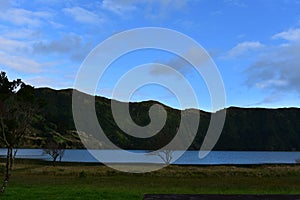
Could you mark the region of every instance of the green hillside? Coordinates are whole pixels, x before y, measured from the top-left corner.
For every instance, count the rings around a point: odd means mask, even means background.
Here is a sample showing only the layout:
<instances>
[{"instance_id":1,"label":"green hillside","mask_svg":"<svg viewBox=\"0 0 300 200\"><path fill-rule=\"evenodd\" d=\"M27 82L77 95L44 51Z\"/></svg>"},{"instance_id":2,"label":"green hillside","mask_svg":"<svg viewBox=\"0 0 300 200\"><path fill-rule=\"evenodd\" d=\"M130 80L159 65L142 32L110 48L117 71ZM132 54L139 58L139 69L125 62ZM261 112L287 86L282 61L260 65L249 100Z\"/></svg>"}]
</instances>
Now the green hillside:
<instances>
[{"instance_id":1,"label":"green hillside","mask_svg":"<svg viewBox=\"0 0 300 200\"><path fill-rule=\"evenodd\" d=\"M271 150L300 151L300 109L296 108L269 109L253 108L241 108L231 107L227 109L227 115L225 125L221 136L214 150ZM41 119L32 124L32 135L28 137L24 147L33 147L37 148L43 146L49 138L54 138L66 144L68 148L84 148L77 133L73 120L72 109L72 90L55 90L47 88L34 89L36 97L43 100L44 105L38 115ZM96 97L96 109L99 122L104 131L113 142L124 149L156 149L163 146L169 142L174 136L180 121L180 111L163 105L168 113L167 121L163 129L156 135L148 139L135 138L124 133L118 127L113 119L110 106L110 99L102 97ZM150 101L138 103L130 103L130 113L133 119L137 124L142 126L147 125L150 121L148 114L149 109L153 104L159 102ZM197 150L199 149L205 136L210 119L210 113L200 111L201 118L197 135L190 149ZM193 114L194 109L183 111L187 114Z\"/></svg>"}]
</instances>

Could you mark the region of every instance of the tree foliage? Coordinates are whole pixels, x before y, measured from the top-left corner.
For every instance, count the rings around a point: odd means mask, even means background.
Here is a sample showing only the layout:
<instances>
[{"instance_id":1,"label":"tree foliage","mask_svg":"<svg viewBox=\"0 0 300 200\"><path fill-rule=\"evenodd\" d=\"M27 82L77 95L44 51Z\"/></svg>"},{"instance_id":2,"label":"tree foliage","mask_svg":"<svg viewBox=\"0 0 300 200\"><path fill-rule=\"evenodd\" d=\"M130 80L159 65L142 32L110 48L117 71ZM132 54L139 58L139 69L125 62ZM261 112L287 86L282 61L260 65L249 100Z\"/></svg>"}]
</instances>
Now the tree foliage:
<instances>
[{"instance_id":1,"label":"tree foliage","mask_svg":"<svg viewBox=\"0 0 300 200\"><path fill-rule=\"evenodd\" d=\"M13 154L13 150L19 147L23 141L24 137L28 133L31 120L34 113L34 88L31 86L26 84L19 79L11 81L10 82L5 72L1 72L0 75L0 133L0 140L1 146L7 149L6 164L6 170L5 177L0 193L4 193L8 182L10 178L13 165L13 160L14 156Z\"/></svg>"}]
</instances>

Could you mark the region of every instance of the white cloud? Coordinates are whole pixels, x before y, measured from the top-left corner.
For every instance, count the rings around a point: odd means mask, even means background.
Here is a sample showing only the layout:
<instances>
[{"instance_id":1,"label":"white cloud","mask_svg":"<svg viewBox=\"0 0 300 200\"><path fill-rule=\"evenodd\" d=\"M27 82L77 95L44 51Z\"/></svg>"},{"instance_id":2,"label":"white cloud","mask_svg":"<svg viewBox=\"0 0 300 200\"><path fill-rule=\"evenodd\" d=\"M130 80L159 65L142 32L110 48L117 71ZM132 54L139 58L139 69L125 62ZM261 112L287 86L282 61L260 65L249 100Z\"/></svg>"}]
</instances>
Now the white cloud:
<instances>
[{"instance_id":1,"label":"white cloud","mask_svg":"<svg viewBox=\"0 0 300 200\"><path fill-rule=\"evenodd\" d=\"M133 11L137 8L135 7L137 6L133 5L139 1L130 0L132 1L121 0L117 1L107 0L103 0L102 5L103 8L110 11L115 13L121 15L124 13L131 11Z\"/></svg>"},{"instance_id":2,"label":"white cloud","mask_svg":"<svg viewBox=\"0 0 300 200\"><path fill-rule=\"evenodd\" d=\"M263 90L267 92L278 93L282 94L300 92L300 58L299 54L300 48L300 43L292 40L286 45L279 44L278 46L270 46L266 47L264 53L258 56L256 56L256 60L245 70L246 77L246 85L250 87L255 87Z\"/></svg>"},{"instance_id":3,"label":"white cloud","mask_svg":"<svg viewBox=\"0 0 300 200\"><path fill-rule=\"evenodd\" d=\"M67 14L73 17L75 21L82 23L89 24L100 24L104 22L104 19L99 16L95 13L80 7L74 7L70 8L64 8L63 11Z\"/></svg>"},{"instance_id":4,"label":"white cloud","mask_svg":"<svg viewBox=\"0 0 300 200\"><path fill-rule=\"evenodd\" d=\"M300 41L300 29L289 29L289 30L278 33L273 36L272 39L283 39L289 41Z\"/></svg>"},{"instance_id":5,"label":"white cloud","mask_svg":"<svg viewBox=\"0 0 300 200\"><path fill-rule=\"evenodd\" d=\"M70 0L63 0L65 1L57 0L45 0L47 1L43 0L35 0L34 2L41 5L41 4L49 6L50 4L50 6L59 4L63 4L69 1Z\"/></svg>"},{"instance_id":6,"label":"white cloud","mask_svg":"<svg viewBox=\"0 0 300 200\"><path fill-rule=\"evenodd\" d=\"M18 40L14 40L2 37L1 35L0 37L0 51L7 52L11 54L26 50L29 48L28 43L19 41Z\"/></svg>"},{"instance_id":7,"label":"white cloud","mask_svg":"<svg viewBox=\"0 0 300 200\"><path fill-rule=\"evenodd\" d=\"M19 72L33 73L37 73L41 71L44 66L47 66L47 64L40 63L33 58L30 54L31 50L31 42L29 41L25 41L18 39L11 39L6 37L0 36L0 65L3 66L10 68Z\"/></svg>"},{"instance_id":8,"label":"white cloud","mask_svg":"<svg viewBox=\"0 0 300 200\"><path fill-rule=\"evenodd\" d=\"M190 0L161 0L157 1L151 0L120 0L116 1L110 0L103 0L102 4L102 8L104 9L123 16L130 14L130 12L135 12L142 11L144 17L151 19L156 19L163 18L168 15L169 15L170 12L185 10L184 9L189 1Z\"/></svg>"},{"instance_id":9,"label":"white cloud","mask_svg":"<svg viewBox=\"0 0 300 200\"><path fill-rule=\"evenodd\" d=\"M60 89L61 88L71 88L73 84L74 80L74 78L69 78L65 76L51 76L47 75L47 76L42 73L38 74L30 75L30 77L24 79L24 82L31 85L35 87L47 87Z\"/></svg>"},{"instance_id":10,"label":"white cloud","mask_svg":"<svg viewBox=\"0 0 300 200\"><path fill-rule=\"evenodd\" d=\"M263 89L266 88L273 86L280 87L288 85L288 84L287 80L273 79L269 79L271 80L265 80L261 82L257 83L256 82L256 87L259 88Z\"/></svg>"},{"instance_id":11,"label":"white cloud","mask_svg":"<svg viewBox=\"0 0 300 200\"><path fill-rule=\"evenodd\" d=\"M49 64L45 63L41 63L35 60L30 53L32 49L31 46L31 42L28 42L20 40L16 40L7 38L0 36L0 65L13 69L20 72L33 73L37 73L41 72L43 67L49 66Z\"/></svg>"},{"instance_id":12,"label":"white cloud","mask_svg":"<svg viewBox=\"0 0 300 200\"><path fill-rule=\"evenodd\" d=\"M290 29L288 30L275 34L270 38L275 39L283 39L283 42L270 45L264 45L259 42L244 42L237 45L228 52L226 54L226 58L237 58L243 61L244 57L240 57L238 56L245 55L252 57L246 61L251 61L244 71L243 75L245 76L244 83L247 87L259 89L261 91L265 93L265 98L253 106L268 103L273 103L276 101L281 101L287 95L299 95L300 89L300 58L299 54L300 50L300 29Z\"/></svg>"},{"instance_id":13,"label":"white cloud","mask_svg":"<svg viewBox=\"0 0 300 200\"><path fill-rule=\"evenodd\" d=\"M0 20L7 21L12 23L16 25L27 25L36 27L41 25L43 22L43 20L47 20L52 17L52 14L48 12L43 11L39 11L35 12L23 9L17 8L13 8L0 12Z\"/></svg>"},{"instance_id":14,"label":"white cloud","mask_svg":"<svg viewBox=\"0 0 300 200\"><path fill-rule=\"evenodd\" d=\"M249 52L250 51L257 50L262 48L266 46L257 41L251 42L247 41L238 44L226 53L226 57L229 58L231 58L239 56Z\"/></svg>"},{"instance_id":15,"label":"white cloud","mask_svg":"<svg viewBox=\"0 0 300 200\"><path fill-rule=\"evenodd\" d=\"M0 38L1 38L1 35L4 38L16 40L25 40L36 39L36 38L40 37L42 32L39 30L35 30L27 28L21 28L3 27L2 30Z\"/></svg>"},{"instance_id":16,"label":"white cloud","mask_svg":"<svg viewBox=\"0 0 300 200\"><path fill-rule=\"evenodd\" d=\"M43 67L43 64L39 63L34 60L25 57L10 55L0 51L0 64L8 67L13 69L17 71L31 73L36 73L40 72L42 67Z\"/></svg>"},{"instance_id":17,"label":"white cloud","mask_svg":"<svg viewBox=\"0 0 300 200\"><path fill-rule=\"evenodd\" d=\"M184 11L188 4L189 0L165 0L157 1L145 0L146 4L147 2L146 8L145 17L153 20L162 19L163 19L170 15L170 13L180 12Z\"/></svg>"},{"instance_id":18,"label":"white cloud","mask_svg":"<svg viewBox=\"0 0 300 200\"><path fill-rule=\"evenodd\" d=\"M0 3L0 10L5 9L6 9L10 6L11 2L11 0L1 0Z\"/></svg>"},{"instance_id":19,"label":"white cloud","mask_svg":"<svg viewBox=\"0 0 300 200\"><path fill-rule=\"evenodd\" d=\"M52 27L56 29L62 28L65 26L61 24L53 21L49 21L49 22L52 26Z\"/></svg>"}]
</instances>

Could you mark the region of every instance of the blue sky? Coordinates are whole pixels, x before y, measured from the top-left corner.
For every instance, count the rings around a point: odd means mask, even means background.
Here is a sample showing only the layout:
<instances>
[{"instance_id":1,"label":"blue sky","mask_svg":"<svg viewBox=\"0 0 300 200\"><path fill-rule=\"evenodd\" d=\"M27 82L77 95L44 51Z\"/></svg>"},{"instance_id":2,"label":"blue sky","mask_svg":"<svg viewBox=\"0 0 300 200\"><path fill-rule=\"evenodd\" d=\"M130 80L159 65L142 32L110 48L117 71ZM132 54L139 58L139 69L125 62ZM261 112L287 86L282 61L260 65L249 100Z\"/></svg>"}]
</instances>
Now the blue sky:
<instances>
[{"instance_id":1,"label":"blue sky","mask_svg":"<svg viewBox=\"0 0 300 200\"><path fill-rule=\"evenodd\" d=\"M125 0L113 1L109 0L97 1L75 0L34 0L29 2L24 0L0 0L0 70L6 71L11 79L20 78L36 87L72 88L78 70L82 62L89 52L98 44L110 36L128 29L144 27L160 27L172 29L183 33L194 39L208 51L216 64L222 77L226 91L227 102L226 106L255 107L300 107L300 0L244 0L156 0ZM191 82L199 99L200 109L210 110L210 98L203 79L193 75L193 70L191 66L185 65L172 54L155 50L143 50L125 55L112 64L99 85L97 94L103 96L110 97L115 83L121 76L132 68L143 63L156 62L173 65ZM132 101L140 101L150 99L154 99L174 107L180 107L175 97L167 89L157 86L151 85L141 88L135 92ZM156 72L148 76L163 76L167 79L173 80L168 74Z\"/></svg>"}]
</instances>

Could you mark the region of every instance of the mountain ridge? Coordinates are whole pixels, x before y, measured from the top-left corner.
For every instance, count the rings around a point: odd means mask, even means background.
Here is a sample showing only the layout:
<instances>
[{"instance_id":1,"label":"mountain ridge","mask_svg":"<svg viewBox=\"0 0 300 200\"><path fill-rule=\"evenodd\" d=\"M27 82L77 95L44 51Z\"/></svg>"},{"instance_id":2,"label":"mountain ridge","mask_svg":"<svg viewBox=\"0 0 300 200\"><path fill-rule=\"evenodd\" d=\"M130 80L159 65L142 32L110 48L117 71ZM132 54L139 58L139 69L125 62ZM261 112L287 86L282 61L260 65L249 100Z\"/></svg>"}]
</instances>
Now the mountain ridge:
<instances>
[{"instance_id":1,"label":"mountain ridge","mask_svg":"<svg viewBox=\"0 0 300 200\"><path fill-rule=\"evenodd\" d=\"M300 132L300 109L295 107L287 108L276 108L272 109L266 108L244 108L232 106L226 109L227 114L223 130L221 136L214 149L214 150L269 151L300 151ZM110 105L111 100L105 97L95 96L95 106L99 123L109 139L113 141L116 145L124 149L157 149L167 144L174 137L180 121L180 113L183 112L190 114L194 111L200 113L200 120L198 132L189 150L196 150L200 149L210 121L211 113L203 110L193 109L178 110L156 101L130 102L129 105L131 117L139 126L144 126L150 123L149 113L149 109L153 104L158 103L164 107L168 115L165 126L158 134L148 139L135 138L123 132L115 123L111 112ZM57 90L50 88L36 88L35 93L36 97L41 99L45 102L45 106L39 111L42 122L38 121L32 125L33 137L24 143L24 147L36 148L40 148L50 139L54 139L66 143L67 148L84 148L80 140L73 121L72 108L72 95L73 89L65 89ZM32 138L39 138L33 141ZM88 95L83 93L83 96Z\"/></svg>"}]
</instances>

